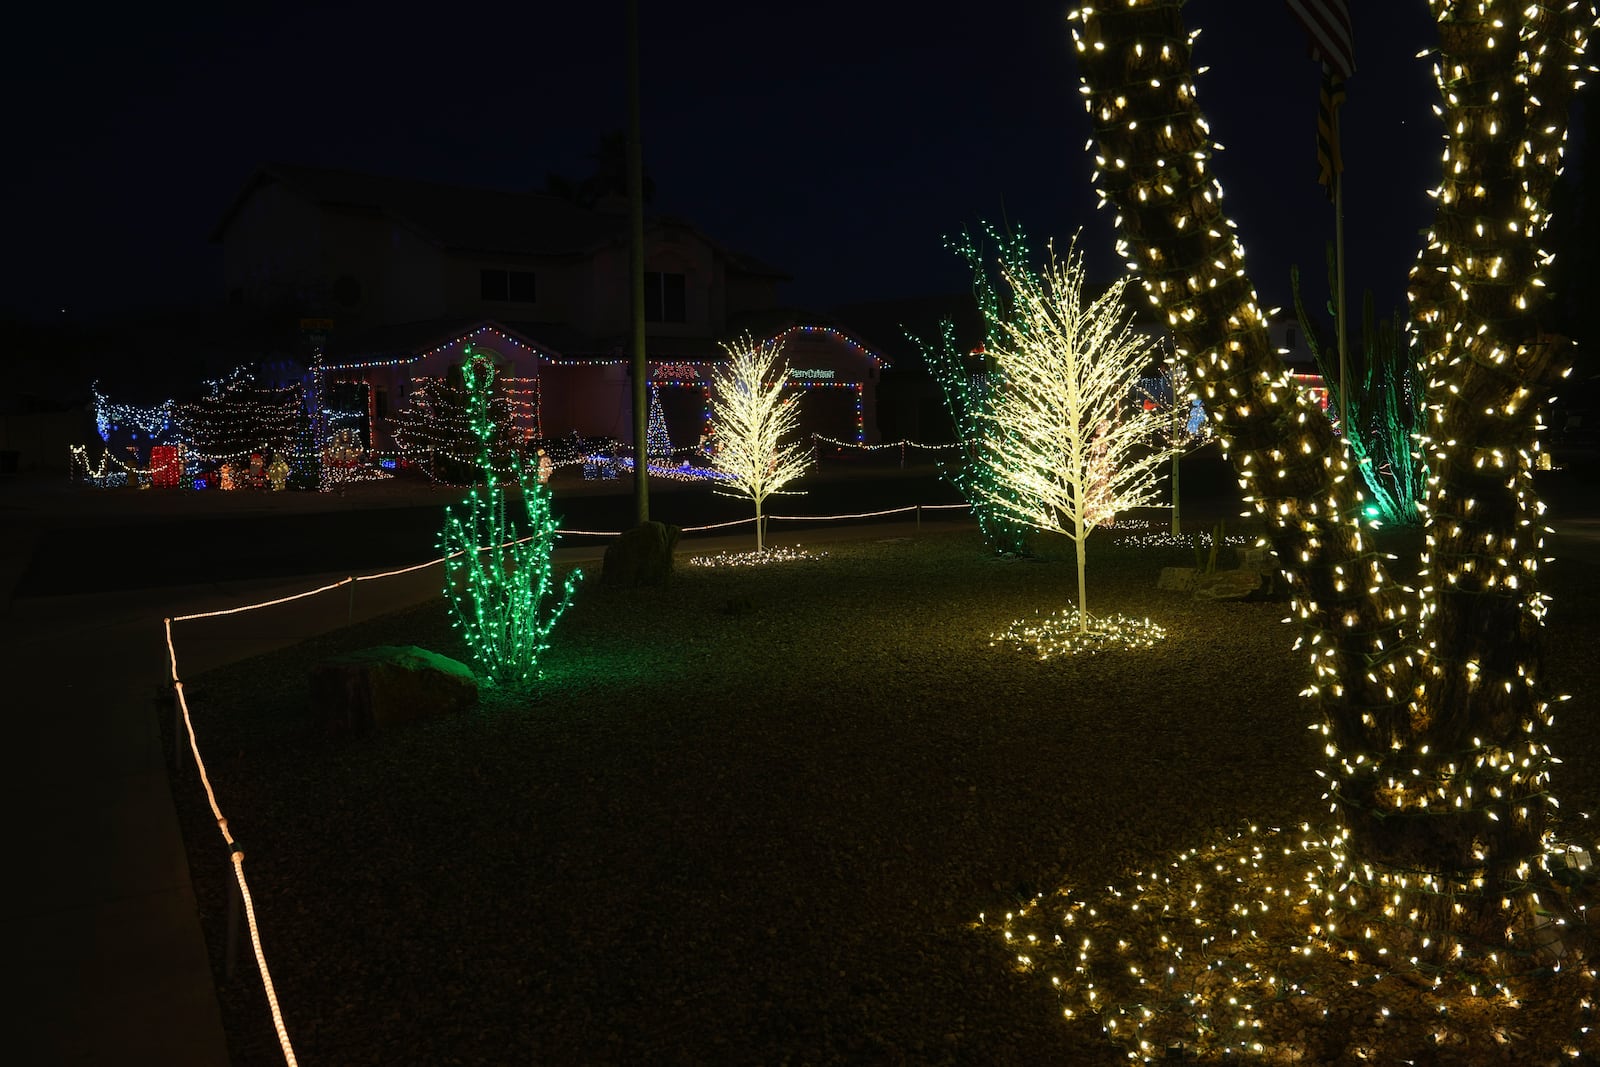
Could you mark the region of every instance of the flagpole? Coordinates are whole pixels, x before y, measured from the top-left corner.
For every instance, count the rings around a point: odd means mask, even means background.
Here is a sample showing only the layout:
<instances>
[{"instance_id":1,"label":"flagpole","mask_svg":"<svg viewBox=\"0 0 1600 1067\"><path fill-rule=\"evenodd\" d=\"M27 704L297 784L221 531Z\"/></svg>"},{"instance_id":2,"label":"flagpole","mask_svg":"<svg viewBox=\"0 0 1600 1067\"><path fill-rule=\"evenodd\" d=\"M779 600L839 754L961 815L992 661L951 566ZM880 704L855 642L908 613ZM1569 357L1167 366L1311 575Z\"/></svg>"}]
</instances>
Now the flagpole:
<instances>
[{"instance_id":1,"label":"flagpole","mask_svg":"<svg viewBox=\"0 0 1600 1067\"><path fill-rule=\"evenodd\" d=\"M1342 192L1342 171L1336 165L1332 175L1335 217L1336 323L1338 356L1340 433L1349 441L1347 377L1348 373L1344 236Z\"/></svg>"}]
</instances>

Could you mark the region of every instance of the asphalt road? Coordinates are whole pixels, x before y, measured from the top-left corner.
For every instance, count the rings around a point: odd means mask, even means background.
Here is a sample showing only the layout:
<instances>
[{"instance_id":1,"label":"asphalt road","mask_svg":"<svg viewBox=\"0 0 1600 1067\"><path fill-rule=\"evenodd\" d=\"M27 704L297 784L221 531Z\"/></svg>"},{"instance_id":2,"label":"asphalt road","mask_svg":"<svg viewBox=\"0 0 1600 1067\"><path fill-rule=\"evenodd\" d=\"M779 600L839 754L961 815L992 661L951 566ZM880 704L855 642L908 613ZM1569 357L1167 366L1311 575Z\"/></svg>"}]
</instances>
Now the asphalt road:
<instances>
[{"instance_id":1,"label":"asphalt road","mask_svg":"<svg viewBox=\"0 0 1600 1067\"><path fill-rule=\"evenodd\" d=\"M163 515L144 506L138 514L120 514L110 496L94 515L43 516L31 555L12 592L16 599L336 572L363 573L435 559L445 506L439 502L397 503L393 506L347 506L330 497L325 507L208 514L189 505L181 514ZM906 471L820 478L802 495L770 497L766 511L785 515L829 515L958 502L961 498L928 467ZM560 529L614 532L633 525L634 506L629 483L556 489L553 509ZM750 502L715 493L706 484L652 487L651 518L685 527L743 519L754 514ZM604 543L609 537L563 536L562 547ZM818 524L785 522L784 530L804 529Z\"/></svg>"},{"instance_id":2,"label":"asphalt road","mask_svg":"<svg viewBox=\"0 0 1600 1067\"><path fill-rule=\"evenodd\" d=\"M331 494L241 494L226 503L188 494L171 509L139 492L138 508L128 508L130 490L80 491L107 494L86 510L34 516L39 530L11 595L17 599L340 572L359 574L435 559L444 506L438 493L424 494L425 504L393 492L378 505L360 498L374 491L357 485L343 499ZM767 513L826 516L960 502L960 497L931 465L898 469L892 467L830 468L805 479L803 494L768 498ZM1600 547L1600 495L1596 467L1587 464L1538 475L1537 489L1564 542L1588 555ZM555 484L553 509L560 529L615 532L633 524L631 483L621 482ZM753 514L749 501L715 493L708 484L653 481L650 517L684 527L747 519ZM1231 473L1219 456L1203 454L1185 459L1182 481L1185 525L1205 525L1240 513ZM563 536L562 547L603 544L609 537ZM824 523L783 522L783 531L804 530ZM903 515L866 521L905 521Z\"/></svg>"}]
</instances>

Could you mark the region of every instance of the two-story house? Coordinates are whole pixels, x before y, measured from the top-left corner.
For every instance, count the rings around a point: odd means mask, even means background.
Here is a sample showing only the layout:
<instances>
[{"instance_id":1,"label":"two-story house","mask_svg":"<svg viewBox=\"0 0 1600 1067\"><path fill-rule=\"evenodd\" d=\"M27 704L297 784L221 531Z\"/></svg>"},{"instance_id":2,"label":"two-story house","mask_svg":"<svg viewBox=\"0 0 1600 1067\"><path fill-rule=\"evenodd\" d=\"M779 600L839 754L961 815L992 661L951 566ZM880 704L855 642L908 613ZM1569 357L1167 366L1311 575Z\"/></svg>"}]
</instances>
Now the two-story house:
<instances>
[{"instance_id":1,"label":"two-story house","mask_svg":"<svg viewBox=\"0 0 1600 1067\"><path fill-rule=\"evenodd\" d=\"M628 220L624 205L584 206L551 194L472 188L313 167L271 163L251 177L215 228L211 239L222 246L228 300L332 323L322 347L326 378L317 387L345 407L367 407L363 441L375 449L394 447L391 418L422 383L445 375L469 343L492 356L523 393L523 430L530 436L586 435L631 440L626 356L629 350ZM826 321L776 311L783 272L722 245L685 220L657 216L645 220L645 317L651 378L681 384L691 366L704 368L723 357L721 345L749 328L758 338L783 335L799 342L796 380L817 396L809 428L844 439L876 441L875 386L881 361L856 339L825 327ZM681 426L680 435L698 434L697 427Z\"/></svg>"}]
</instances>

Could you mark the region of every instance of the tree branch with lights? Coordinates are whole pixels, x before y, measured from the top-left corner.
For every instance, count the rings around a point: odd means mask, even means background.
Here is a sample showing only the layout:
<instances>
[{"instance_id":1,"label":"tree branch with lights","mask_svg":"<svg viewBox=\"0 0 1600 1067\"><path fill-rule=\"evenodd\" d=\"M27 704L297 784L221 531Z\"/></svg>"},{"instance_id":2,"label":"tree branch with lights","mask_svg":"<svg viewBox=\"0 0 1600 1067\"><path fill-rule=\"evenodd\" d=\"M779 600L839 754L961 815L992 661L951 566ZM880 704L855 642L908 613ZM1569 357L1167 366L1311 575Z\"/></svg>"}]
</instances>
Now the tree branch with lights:
<instances>
[{"instance_id":1,"label":"tree branch with lights","mask_svg":"<svg viewBox=\"0 0 1600 1067\"><path fill-rule=\"evenodd\" d=\"M711 408L717 443L712 466L725 477L715 485L716 492L750 499L755 506L757 550L764 550L763 506L769 495L785 493L784 487L799 478L812 466L811 449L802 441L792 440L798 427L798 397L788 388L785 369L779 361L781 345L770 339L757 343L748 334L732 345L724 345L730 360L713 370Z\"/></svg>"}]
</instances>

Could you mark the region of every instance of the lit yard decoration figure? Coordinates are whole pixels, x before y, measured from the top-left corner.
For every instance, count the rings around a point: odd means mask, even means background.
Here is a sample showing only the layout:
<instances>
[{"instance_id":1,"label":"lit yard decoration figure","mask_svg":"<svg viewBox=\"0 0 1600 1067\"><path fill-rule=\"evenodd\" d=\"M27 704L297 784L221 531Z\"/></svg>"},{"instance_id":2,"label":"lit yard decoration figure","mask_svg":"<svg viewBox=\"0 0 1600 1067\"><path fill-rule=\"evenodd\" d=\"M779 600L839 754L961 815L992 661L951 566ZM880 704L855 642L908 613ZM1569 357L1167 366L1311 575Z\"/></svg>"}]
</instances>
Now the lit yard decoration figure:
<instances>
[{"instance_id":1,"label":"lit yard decoration figure","mask_svg":"<svg viewBox=\"0 0 1600 1067\"><path fill-rule=\"evenodd\" d=\"M1141 373L1150 362L1151 341L1130 328L1119 286L1092 300L1085 299L1082 257L1074 245L1064 262L1052 255L1040 271L1012 259L999 265L1011 297L992 332L995 397L983 419L980 456L990 475L976 482L992 506L1037 529L1066 535L1075 544L1078 580L1075 647L1094 648L1121 645L1125 619L1095 620L1088 611L1086 597L1086 542L1095 527L1111 522L1118 512L1154 502L1157 471L1168 453L1149 447L1167 417L1157 409L1146 410L1136 397Z\"/></svg>"},{"instance_id":2,"label":"lit yard decoration figure","mask_svg":"<svg viewBox=\"0 0 1600 1067\"><path fill-rule=\"evenodd\" d=\"M811 452L802 442L790 441L798 426L797 397L786 390L787 373L778 361L780 345L771 339L757 343L747 334L734 345L724 345L730 360L713 371L711 409L717 432L712 465L723 477L715 485L716 492L751 499L756 510L757 551L764 549L762 506L769 495L785 493L783 487L801 476L811 466Z\"/></svg>"},{"instance_id":3,"label":"lit yard decoration figure","mask_svg":"<svg viewBox=\"0 0 1600 1067\"><path fill-rule=\"evenodd\" d=\"M440 546L445 558L445 594L454 625L462 631L474 659L491 682L525 682L537 677L539 656L547 649L549 633L570 602L581 572L569 573L553 605L544 603L558 593L550 559L556 536L549 492L518 454L511 457L510 468L516 480L525 517L520 523L509 517L505 479L494 472L491 453L496 431L490 401L494 372L492 361L474 354L469 345L462 370L470 429L479 441L478 465L486 483L471 490L461 515L448 507Z\"/></svg>"},{"instance_id":4,"label":"lit yard decoration figure","mask_svg":"<svg viewBox=\"0 0 1600 1067\"><path fill-rule=\"evenodd\" d=\"M290 472L290 466L281 453L277 453L266 469L266 475L272 491L281 491L285 488Z\"/></svg>"},{"instance_id":5,"label":"lit yard decoration figure","mask_svg":"<svg viewBox=\"0 0 1600 1067\"><path fill-rule=\"evenodd\" d=\"M649 402L647 416L647 453L649 457L657 458L664 464L671 460L672 446L661 401L658 384L651 382L649 389Z\"/></svg>"}]
</instances>

